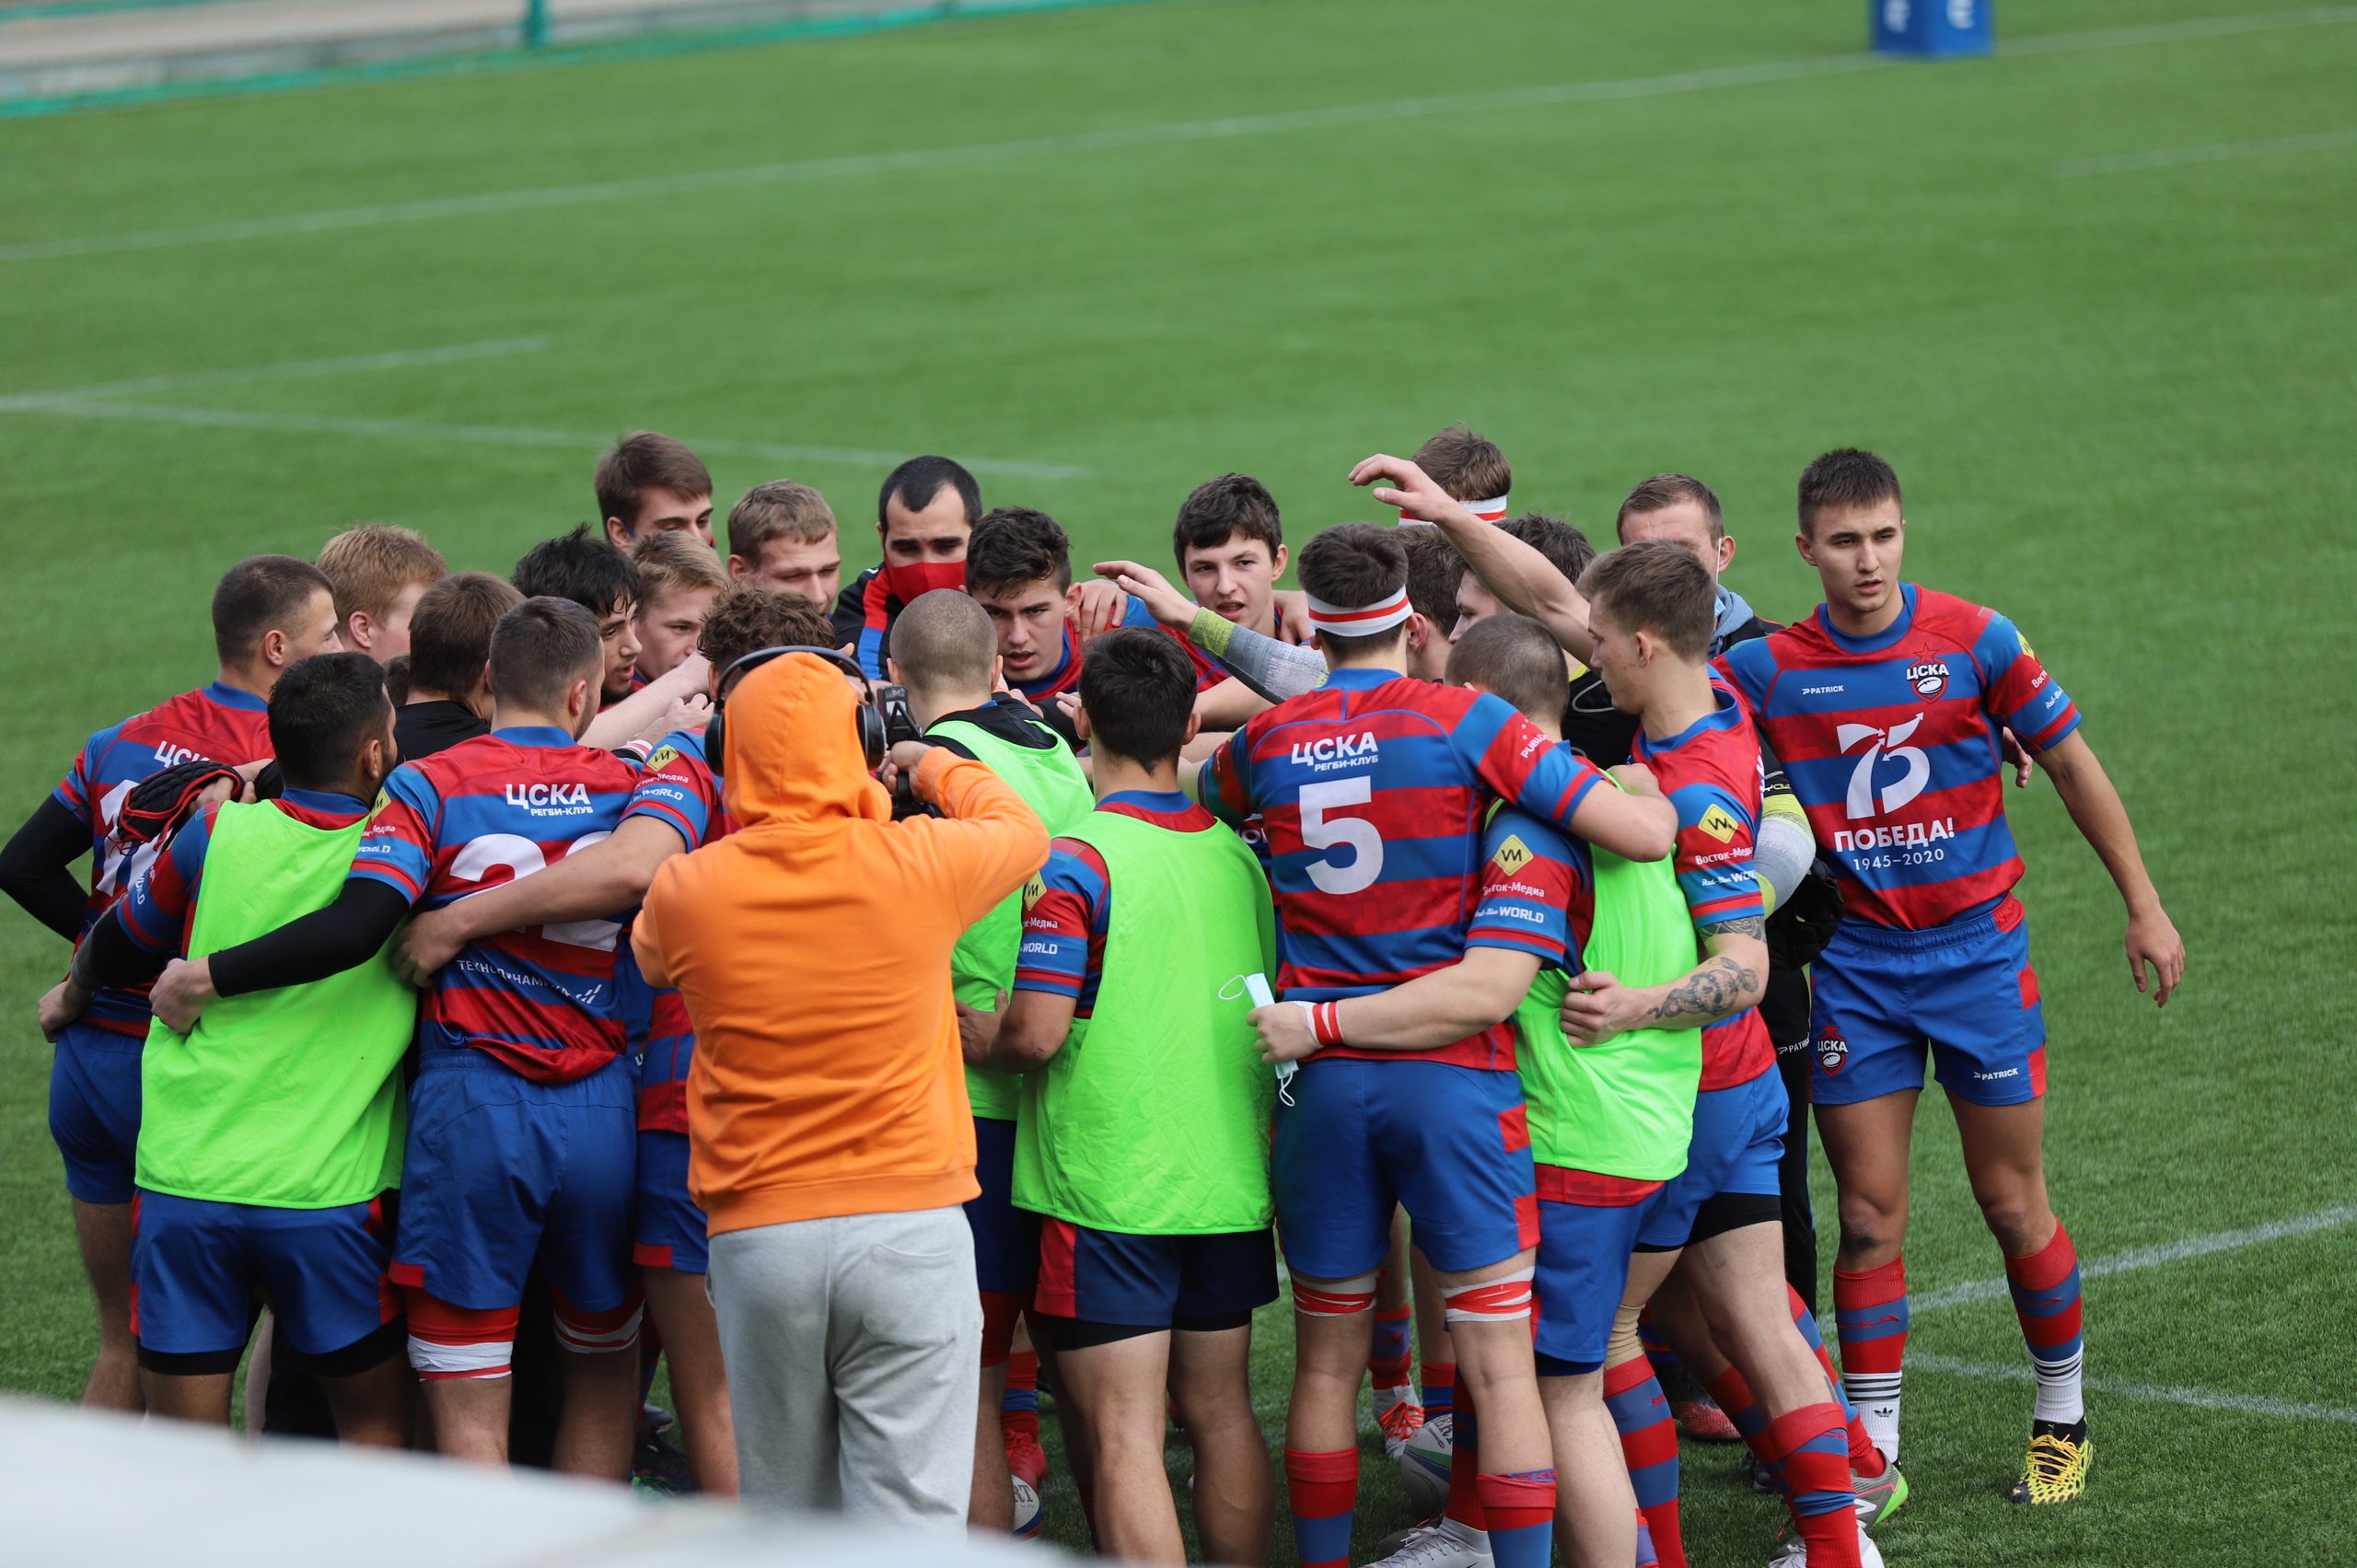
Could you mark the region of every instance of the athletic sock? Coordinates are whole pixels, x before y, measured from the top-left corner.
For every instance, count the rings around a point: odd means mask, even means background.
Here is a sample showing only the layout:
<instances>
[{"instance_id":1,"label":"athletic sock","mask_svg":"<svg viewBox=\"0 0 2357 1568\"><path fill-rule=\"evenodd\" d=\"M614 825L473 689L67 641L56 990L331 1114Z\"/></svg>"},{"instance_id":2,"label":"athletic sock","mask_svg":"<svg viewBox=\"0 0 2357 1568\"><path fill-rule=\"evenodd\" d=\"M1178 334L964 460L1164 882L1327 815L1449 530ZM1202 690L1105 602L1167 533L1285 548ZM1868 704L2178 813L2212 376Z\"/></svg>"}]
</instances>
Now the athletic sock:
<instances>
[{"instance_id":1,"label":"athletic sock","mask_svg":"<svg viewBox=\"0 0 2357 1568\"><path fill-rule=\"evenodd\" d=\"M1648 1523L1661 1568L1686 1568L1678 1515L1678 1496L1679 1481L1678 1434L1670 1409L1648 1360L1643 1357L1605 1369L1602 1391L1619 1434L1638 1505Z\"/></svg>"},{"instance_id":2,"label":"athletic sock","mask_svg":"<svg viewBox=\"0 0 2357 1568\"><path fill-rule=\"evenodd\" d=\"M2053 1237L2041 1250L2026 1258L2005 1258L2004 1264L2018 1318L2032 1358L2037 1383L2034 1420L2070 1425L2084 1420L2082 1307L2079 1267L2069 1234L2058 1220Z\"/></svg>"},{"instance_id":3,"label":"athletic sock","mask_svg":"<svg viewBox=\"0 0 2357 1568\"><path fill-rule=\"evenodd\" d=\"M1642 1511L1636 1511L1636 1545L1635 1568L1659 1568L1659 1560L1654 1545L1650 1528Z\"/></svg>"},{"instance_id":4,"label":"athletic sock","mask_svg":"<svg viewBox=\"0 0 2357 1568\"><path fill-rule=\"evenodd\" d=\"M1392 1310L1376 1313L1373 1342L1368 1365L1373 1388L1373 1405L1377 1414L1393 1405L1411 1400L1410 1337L1412 1307L1404 1306Z\"/></svg>"},{"instance_id":5,"label":"athletic sock","mask_svg":"<svg viewBox=\"0 0 2357 1568\"><path fill-rule=\"evenodd\" d=\"M1638 1340L1653 1367L1656 1378L1666 1384L1680 1363L1661 1335L1652 1318L1650 1306L1641 1310L1637 1324Z\"/></svg>"},{"instance_id":6,"label":"athletic sock","mask_svg":"<svg viewBox=\"0 0 2357 1568\"><path fill-rule=\"evenodd\" d=\"M1006 1364L1006 1379L1000 1407L1003 1430L1028 1434L1036 1443L1039 1434L1039 1423L1037 1386L1039 1360L1036 1351L1010 1352Z\"/></svg>"},{"instance_id":7,"label":"athletic sock","mask_svg":"<svg viewBox=\"0 0 2357 1568\"><path fill-rule=\"evenodd\" d=\"M1457 1527L1452 1532L1469 1542L1485 1539L1487 1518L1479 1490L1479 1436L1477 1414L1469 1398L1458 1404L1454 1411L1449 1480L1443 1521Z\"/></svg>"},{"instance_id":8,"label":"athletic sock","mask_svg":"<svg viewBox=\"0 0 2357 1568\"><path fill-rule=\"evenodd\" d=\"M1283 1463L1301 1568L1348 1568L1360 1459L1355 1447L1329 1451L1301 1451L1289 1446L1284 1449Z\"/></svg>"},{"instance_id":9,"label":"athletic sock","mask_svg":"<svg viewBox=\"0 0 2357 1568\"><path fill-rule=\"evenodd\" d=\"M1782 1459L1788 1481L1787 1499L1796 1531L1805 1544L1808 1568L1860 1568L1859 1529L1840 1406L1828 1402L1792 1411L1771 1424L1769 1441Z\"/></svg>"},{"instance_id":10,"label":"athletic sock","mask_svg":"<svg viewBox=\"0 0 2357 1568\"><path fill-rule=\"evenodd\" d=\"M1730 1364L1721 1374L1708 1381L1705 1388L1735 1426L1752 1453L1764 1464L1774 1465L1774 1457L1767 1446L1768 1418L1740 1371Z\"/></svg>"},{"instance_id":11,"label":"athletic sock","mask_svg":"<svg viewBox=\"0 0 2357 1568\"><path fill-rule=\"evenodd\" d=\"M1892 1460L1898 1455L1901 1377L1909 1317L1903 1255L1876 1269L1860 1272L1834 1270L1834 1291L1843 1382L1849 1400L1855 1404L1872 1446Z\"/></svg>"},{"instance_id":12,"label":"athletic sock","mask_svg":"<svg viewBox=\"0 0 2357 1568\"><path fill-rule=\"evenodd\" d=\"M1556 1471L1551 1468L1526 1472L1484 1473L1478 1476L1478 1493L1488 1521L1489 1543L1494 1568L1549 1568L1552 1547L1551 1524L1557 1498Z\"/></svg>"},{"instance_id":13,"label":"athletic sock","mask_svg":"<svg viewBox=\"0 0 2357 1568\"><path fill-rule=\"evenodd\" d=\"M1420 1388L1421 1401L1428 1421L1438 1414L1453 1411L1457 1367L1454 1362L1434 1363L1427 1361L1422 1365Z\"/></svg>"},{"instance_id":14,"label":"athletic sock","mask_svg":"<svg viewBox=\"0 0 2357 1568\"><path fill-rule=\"evenodd\" d=\"M1870 1480L1882 1474L1887 1462L1866 1431L1862 1416L1851 1399L1825 1345L1815 1315L1798 1291L1788 1283L1788 1300L1795 1325L1827 1376L1830 1390L1842 1408L1852 1471L1857 1475Z\"/></svg>"}]
</instances>

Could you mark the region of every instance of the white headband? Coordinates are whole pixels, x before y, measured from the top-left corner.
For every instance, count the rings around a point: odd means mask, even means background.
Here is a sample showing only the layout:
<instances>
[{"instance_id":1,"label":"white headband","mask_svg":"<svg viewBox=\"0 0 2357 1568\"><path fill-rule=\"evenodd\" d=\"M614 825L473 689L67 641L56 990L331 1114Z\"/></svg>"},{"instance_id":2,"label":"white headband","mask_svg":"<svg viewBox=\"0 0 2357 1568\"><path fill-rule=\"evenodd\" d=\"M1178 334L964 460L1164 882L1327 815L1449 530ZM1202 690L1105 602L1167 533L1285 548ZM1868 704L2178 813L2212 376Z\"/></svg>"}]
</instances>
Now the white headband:
<instances>
[{"instance_id":1,"label":"white headband","mask_svg":"<svg viewBox=\"0 0 2357 1568\"><path fill-rule=\"evenodd\" d=\"M1402 624L1413 611L1404 587L1388 597L1365 607L1353 608L1331 605L1312 596L1307 598L1310 624L1316 629L1349 636L1364 636L1381 633Z\"/></svg>"},{"instance_id":2,"label":"white headband","mask_svg":"<svg viewBox=\"0 0 2357 1568\"><path fill-rule=\"evenodd\" d=\"M1462 505L1483 521L1495 522L1504 517L1509 509L1509 499L1505 494L1492 499L1465 501Z\"/></svg>"}]
</instances>

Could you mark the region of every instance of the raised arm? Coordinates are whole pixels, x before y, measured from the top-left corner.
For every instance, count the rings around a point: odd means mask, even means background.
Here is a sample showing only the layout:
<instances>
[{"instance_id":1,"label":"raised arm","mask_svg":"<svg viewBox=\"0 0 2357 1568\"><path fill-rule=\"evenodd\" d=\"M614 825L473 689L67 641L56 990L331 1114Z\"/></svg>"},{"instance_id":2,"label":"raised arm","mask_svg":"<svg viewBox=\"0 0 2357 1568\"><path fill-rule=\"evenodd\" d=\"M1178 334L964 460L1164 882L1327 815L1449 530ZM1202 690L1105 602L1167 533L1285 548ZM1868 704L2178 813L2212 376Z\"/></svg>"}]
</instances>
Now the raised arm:
<instances>
[{"instance_id":1,"label":"raised arm","mask_svg":"<svg viewBox=\"0 0 2357 1568\"><path fill-rule=\"evenodd\" d=\"M2052 780L2074 824L2100 858L2122 897L2128 914L2125 947L2131 975L2140 993L2147 991L2145 966L2152 966L2155 1005L2164 1005L2182 981L2186 960L2183 942L2165 910L2145 867L2125 805L2090 746L2076 730L2036 754L2038 763Z\"/></svg>"},{"instance_id":2,"label":"raised arm","mask_svg":"<svg viewBox=\"0 0 2357 1568\"><path fill-rule=\"evenodd\" d=\"M958 900L961 925L970 925L1027 880L1046 861L1050 842L1045 828L1020 795L982 763L960 758L945 748L918 741L901 741L891 749L894 765L910 773L915 795L945 813L942 819L911 819L896 826L897 831L922 834L950 879L942 894Z\"/></svg>"},{"instance_id":3,"label":"raised arm","mask_svg":"<svg viewBox=\"0 0 2357 1568\"><path fill-rule=\"evenodd\" d=\"M658 741L669 732L697 725L709 715L705 694L711 667L701 654L691 654L682 663L622 701L601 710L582 738L583 744L611 750L633 740Z\"/></svg>"}]
</instances>

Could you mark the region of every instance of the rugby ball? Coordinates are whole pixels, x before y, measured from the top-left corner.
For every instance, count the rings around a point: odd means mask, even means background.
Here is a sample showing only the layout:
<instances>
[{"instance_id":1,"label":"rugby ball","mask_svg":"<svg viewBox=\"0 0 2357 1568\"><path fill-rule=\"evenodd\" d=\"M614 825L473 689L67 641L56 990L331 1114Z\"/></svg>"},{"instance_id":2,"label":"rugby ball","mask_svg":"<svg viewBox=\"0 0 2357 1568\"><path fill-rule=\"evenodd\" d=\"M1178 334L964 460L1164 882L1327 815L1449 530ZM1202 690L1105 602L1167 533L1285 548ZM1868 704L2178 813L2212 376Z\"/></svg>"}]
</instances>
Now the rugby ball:
<instances>
[{"instance_id":1,"label":"rugby ball","mask_svg":"<svg viewBox=\"0 0 2357 1568\"><path fill-rule=\"evenodd\" d=\"M1453 1419L1449 1412L1433 1415L1406 1441L1399 1458L1402 1485L1419 1517L1430 1518L1442 1513L1447 1493L1452 1451Z\"/></svg>"},{"instance_id":2,"label":"rugby ball","mask_svg":"<svg viewBox=\"0 0 2357 1568\"><path fill-rule=\"evenodd\" d=\"M1014 1503L1013 1534L1019 1539L1032 1539L1038 1536L1044 1522L1041 1502L1037 1491L1020 1476L1012 1477Z\"/></svg>"}]
</instances>

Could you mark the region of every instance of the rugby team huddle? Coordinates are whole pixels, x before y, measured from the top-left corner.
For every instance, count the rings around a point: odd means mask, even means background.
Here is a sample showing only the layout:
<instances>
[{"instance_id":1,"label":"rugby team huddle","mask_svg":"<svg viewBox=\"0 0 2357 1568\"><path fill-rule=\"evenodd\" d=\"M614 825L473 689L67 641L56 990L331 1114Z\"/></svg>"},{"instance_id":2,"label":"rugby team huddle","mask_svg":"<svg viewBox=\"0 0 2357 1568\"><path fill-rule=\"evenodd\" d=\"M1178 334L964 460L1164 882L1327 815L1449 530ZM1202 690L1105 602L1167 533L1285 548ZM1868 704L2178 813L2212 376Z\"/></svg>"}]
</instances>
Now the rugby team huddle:
<instances>
[{"instance_id":1,"label":"rugby team huddle","mask_svg":"<svg viewBox=\"0 0 2357 1568\"><path fill-rule=\"evenodd\" d=\"M1680 1565L1678 1433L1741 1440L1753 1487L1787 1505L1779 1563L1879 1563L1872 1528L1907 1500L1898 1460L1910 1131L1928 1067L1954 1107L1973 1191L2003 1254L2038 1390L2017 1503L2074 1499L2089 1471L2075 1250L2048 1202L2041 1155L2045 1035L2002 789L2043 769L2126 900L2131 974L2165 1004L2185 958L2073 704L2003 616L1899 577L1906 528L1897 474L1868 451L1829 451L1800 476L1796 537L1825 602L1789 627L1762 621L1719 578L1736 551L1710 488L1675 473L1636 486L1603 553L1563 520L1511 510L1504 454L1461 425L1349 475L1401 520L1330 526L1289 556L1274 499L1248 475L1210 479L1178 507L1171 579L1125 560L1075 581L1063 529L937 456L902 463L878 496L879 565L844 586L834 513L815 489L779 480L737 499L715 549L710 475L679 441L639 432L603 456L593 481L603 524L537 544L506 578L449 569L419 534L379 525L230 567L212 599L218 679L98 732L0 855L0 887L75 948L40 1019L56 1048L50 1107L101 1333L85 1403L226 1424L249 1341L248 1426L650 1483L668 1457L646 1391L667 1360L690 1489L920 1525L1038 1531L1043 1376L1095 1539L1109 1556L1186 1561L1163 1448L1174 1420L1195 1454L1189 1505L1205 1561L1266 1563L1279 1496L1249 1384L1252 1318L1290 1279L1295 1342L1281 1470L1301 1562L1352 1561L1363 1399L1426 1519L1373 1548L1393 1568ZM955 1017L934 1084L957 1121L946 1178L875 1182L870 1211L962 1204L972 1242L942 1313L960 1367L955 1400L888 1412L838 1376L840 1483L729 1386L771 1347L714 1307L714 1249L794 1212L744 1200L746 1089L763 1071L757 1040L716 1024L691 868L824 769L760 733L786 696L843 688L890 827L993 817L1023 829L935 985ZM1810 1106L1840 1191L1836 1363L1818 1336L1805 1144ZM746 961L787 1013L831 958L782 949Z\"/></svg>"}]
</instances>

